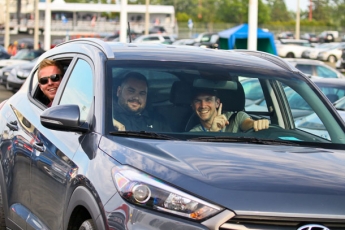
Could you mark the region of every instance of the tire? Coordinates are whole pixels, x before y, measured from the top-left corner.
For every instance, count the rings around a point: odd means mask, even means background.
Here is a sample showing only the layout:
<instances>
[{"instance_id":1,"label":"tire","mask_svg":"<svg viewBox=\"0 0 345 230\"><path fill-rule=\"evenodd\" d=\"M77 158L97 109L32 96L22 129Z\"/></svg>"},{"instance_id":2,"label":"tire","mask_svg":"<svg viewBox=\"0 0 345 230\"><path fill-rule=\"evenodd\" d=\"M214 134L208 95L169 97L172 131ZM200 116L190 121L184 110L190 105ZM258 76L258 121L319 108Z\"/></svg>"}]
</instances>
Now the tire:
<instances>
[{"instance_id":1,"label":"tire","mask_svg":"<svg viewBox=\"0 0 345 230\"><path fill-rule=\"evenodd\" d=\"M332 55L328 57L328 62L332 63L336 63L337 62L337 58L333 55Z\"/></svg>"},{"instance_id":2,"label":"tire","mask_svg":"<svg viewBox=\"0 0 345 230\"><path fill-rule=\"evenodd\" d=\"M294 58L296 56L294 54L290 52L290 54L289 52L286 56L286 58Z\"/></svg>"},{"instance_id":3,"label":"tire","mask_svg":"<svg viewBox=\"0 0 345 230\"><path fill-rule=\"evenodd\" d=\"M84 221L80 227L79 226L79 230L96 230L96 227L92 219L91 219Z\"/></svg>"},{"instance_id":4,"label":"tire","mask_svg":"<svg viewBox=\"0 0 345 230\"><path fill-rule=\"evenodd\" d=\"M6 227L5 218L5 214L3 206L3 199L1 191L1 188L0 191L0 230L4 230L8 229Z\"/></svg>"}]
</instances>

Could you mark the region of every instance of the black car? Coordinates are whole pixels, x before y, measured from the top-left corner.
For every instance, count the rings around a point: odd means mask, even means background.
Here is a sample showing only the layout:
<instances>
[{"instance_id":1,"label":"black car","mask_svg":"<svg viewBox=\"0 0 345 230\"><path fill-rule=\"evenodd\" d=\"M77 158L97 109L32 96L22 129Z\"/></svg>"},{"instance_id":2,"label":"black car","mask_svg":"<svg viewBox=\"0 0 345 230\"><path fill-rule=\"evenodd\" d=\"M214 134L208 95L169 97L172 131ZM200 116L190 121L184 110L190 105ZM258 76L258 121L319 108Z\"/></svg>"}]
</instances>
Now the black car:
<instances>
[{"instance_id":1,"label":"black car","mask_svg":"<svg viewBox=\"0 0 345 230\"><path fill-rule=\"evenodd\" d=\"M0 60L3 59L9 59L11 56L6 50L3 46L0 45Z\"/></svg>"},{"instance_id":2,"label":"black car","mask_svg":"<svg viewBox=\"0 0 345 230\"><path fill-rule=\"evenodd\" d=\"M1 225L11 229L207 229L329 229L336 230L345 229L345 124L329 100L308 77L279 57L261 51L204 49L199 47L156 44L105 42L99 39L85 38L68 41L58 45L42 55L19 91L0 105L0 147ZM240 124L241 116L247 112L246 121L254 122L264 118L269 120L269 128L259 131L252 129L236 132L204 130L192 132L193 127L200 126L199 116L205 117L220 112L220 105L224 114L232 113L229 124L233 122ZM296 127L286 95L286 87L300 95L315 113L329 135L327 139ZM46 107L46 99L38 84L37 67L45 57L61 63L65 72L50 108ZM268 110L262 111L245 111L245 94L241 82L242 78L257 78ZM127 103L134 107L143 105L138 95L146 100L145 112L133 113L128 110L124 111L135 125L136 119L144 119L148 126L127 128L120 130L115 118L120 113L118 97L124 92L129 95ZM138 93L136 88L123 88L123 78L129 74L144 75L145 85L141 81L141 89ZM191 105L197 103L194 93L201 90L213 93L200 109L193 111ZM170 129L162 129L154 124L152 114L161 118Z\"/></svg>"}]
</instances>

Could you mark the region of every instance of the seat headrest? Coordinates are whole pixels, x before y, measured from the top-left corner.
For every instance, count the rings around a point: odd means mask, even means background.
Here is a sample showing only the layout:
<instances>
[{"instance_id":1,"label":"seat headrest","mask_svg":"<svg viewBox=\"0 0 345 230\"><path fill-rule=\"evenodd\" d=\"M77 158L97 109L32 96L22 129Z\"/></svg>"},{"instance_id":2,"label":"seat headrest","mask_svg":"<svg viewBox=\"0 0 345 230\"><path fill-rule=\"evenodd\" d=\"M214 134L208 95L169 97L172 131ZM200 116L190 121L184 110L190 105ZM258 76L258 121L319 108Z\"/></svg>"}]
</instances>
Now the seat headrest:
<instances>
[{"instance_id":1,"label":"seat headrest","mask_svg":"<svg viewBox=\"0 0 345 230\"><path fill-rule=\"evenodd\" d=\"M225 111L243 111L245 106L245 95L244 90L241 83L237 81L237 89L235 90L226 90L220 89L222 90L217 90L217 96L219 97L222 104L222 110Z\"/></svg>"},{"instance_id":2,"label":"seat headrest","mask_svg":"<svg viewBox=\"0 0 345 230\"><path fill-rule=\"evenodd\" d=\"M177 81L173 83L170 94L170 102L174 104L175 105L181 106L190 105L190 101L192 93L192 83L183 81Z\"/></svg>"}]
</instances>

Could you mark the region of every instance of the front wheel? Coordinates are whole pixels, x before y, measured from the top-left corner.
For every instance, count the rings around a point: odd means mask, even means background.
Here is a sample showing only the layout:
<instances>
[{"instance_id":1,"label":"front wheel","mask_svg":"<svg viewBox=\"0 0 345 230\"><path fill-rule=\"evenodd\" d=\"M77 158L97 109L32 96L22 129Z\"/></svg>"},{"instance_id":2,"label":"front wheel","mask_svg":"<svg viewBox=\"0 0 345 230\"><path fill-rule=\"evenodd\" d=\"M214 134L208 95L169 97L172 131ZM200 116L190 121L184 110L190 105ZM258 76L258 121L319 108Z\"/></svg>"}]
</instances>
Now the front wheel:
<instances>
[{"instance_id":1,"label":"front wheel","mask_svg":"<svg viewBox=\"0 0 345 230\"><path fill-rule=\"evenodd\" d=\"M80 227L79 230L96 230L96 227L92 219L90 219L85 221L84 221Z\"/></svg>"},{"instance_id":2,"label":"front wheel","mask_svg":"<svg viewBox=\"0 0 345 230\"><path fill-rule=\"evenodd\" d=\"M286 58L294 58L295 57L294 53L289 52L286 56Z\"/></svg>"},{"instance_id":3,"label":"front wheel","mask_svg":"<svg viewBox=\"0 0 345 230\"><path fill-rule=\"evenodd\" d=\"M337 60L338 59L334 56L332 55L328 57L328 62L333 63L335 63Z\"/></svg>"}]
</instances>

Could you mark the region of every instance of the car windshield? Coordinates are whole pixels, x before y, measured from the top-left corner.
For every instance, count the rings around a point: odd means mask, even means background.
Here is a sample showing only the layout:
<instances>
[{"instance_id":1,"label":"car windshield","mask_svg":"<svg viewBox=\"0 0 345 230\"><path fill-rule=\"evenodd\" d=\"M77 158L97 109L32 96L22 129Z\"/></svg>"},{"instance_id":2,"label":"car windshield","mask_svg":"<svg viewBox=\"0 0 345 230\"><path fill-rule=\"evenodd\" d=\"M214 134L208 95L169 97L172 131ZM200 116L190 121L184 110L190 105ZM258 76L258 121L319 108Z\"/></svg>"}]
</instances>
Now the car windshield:
<instances>
[{"instance_id":1,"label":"car windshield","mask_svg":"<svg viewBox=\"0 0 345 230\"><path fill-rule=\"evenodd\" d=\"M296 73L284 72L272 72L261 69L252 70L247 68L240 68L229 65L222 65L203 63L163 61L107 61L107 74L105 95L107 108L106 117L106 132L114 135L126 131L126 135L132 135L140 132L162 134L182 140L191 140L197 138L213 138L224 137L239 138L246 137L279 141L293 141L309 143L345 143L345 135L335 115L335 111L330 110L330 106L325 99L320 98L320 93L312 87L312 83ZM315 114L319 121L318 127L324 127L322 134L313 130L300 127L300 120L311 114ZM243 123L246 119L257 120L267 119L270 125L269 129L256 131L244 128ZM216 132L207 126L214 118L222 113L228 122ZM144 77L139 85L133 86L126 80L128 75L140 75ZM149 125L143 126L136 122L143 118Z\"/></svg>"}]
</instances>

